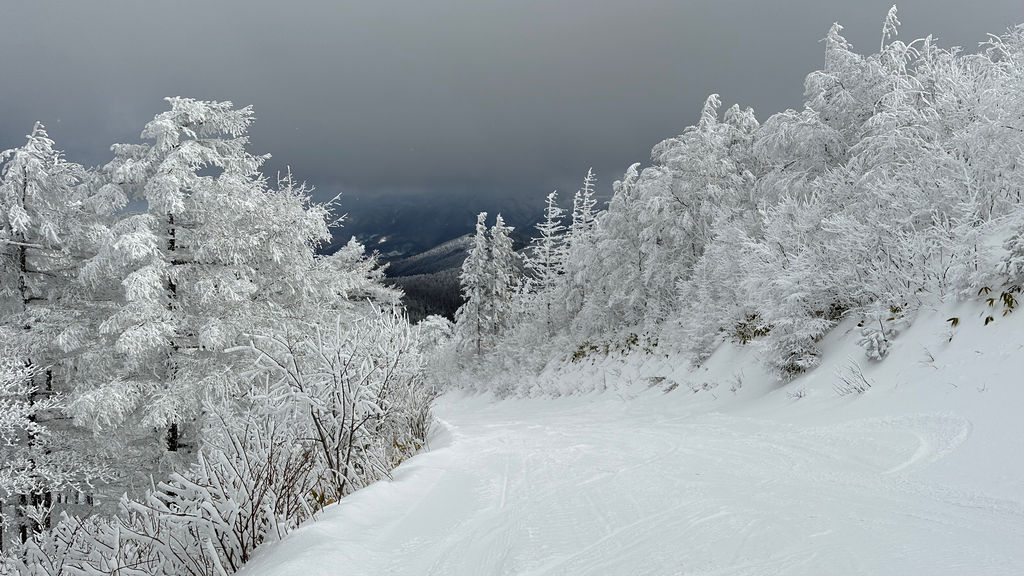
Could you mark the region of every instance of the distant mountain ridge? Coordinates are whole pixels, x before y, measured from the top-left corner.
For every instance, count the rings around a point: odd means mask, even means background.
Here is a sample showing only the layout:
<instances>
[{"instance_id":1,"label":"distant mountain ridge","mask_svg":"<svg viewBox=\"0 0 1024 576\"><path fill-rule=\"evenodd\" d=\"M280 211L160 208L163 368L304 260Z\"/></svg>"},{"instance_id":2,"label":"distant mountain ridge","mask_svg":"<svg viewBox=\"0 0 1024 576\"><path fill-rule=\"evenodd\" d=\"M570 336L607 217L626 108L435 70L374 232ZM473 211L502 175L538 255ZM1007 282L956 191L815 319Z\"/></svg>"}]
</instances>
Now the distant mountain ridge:
<instances>
[{"instance_id":1,"label":"distant mountain ridge","mask_svg":"<svg viewBox=\"0 0 1024 576\"><path fill-rule=\"evenodd\" d=\"M389 277L396 277L429 274L453 268L460 268L473 243L473 235L467 234L445 242L425 251L406 257L388 261L388 268L386 272Z\"/></svg>"},{"instance_id":2,"label":"distant mountain ridge","mask_svg":"<svg viewBox=\"0 0 1024 576\"><path fill-rule=\"evenodd\" d=\"M515 227L514 240L523 244L532 233L534 224L541 218L544 196L535 194L504 195L498 196L482 193L456 191L443 193L386 192L374 193L352 193L341 197L341 208L346 215L341 226L333 230L334 236L331 242L320 249L322 253L333 253L354 236L371 251L377 251L384 261L394 262L429 251L473 232L477 214L482 211L488 212L490 223L499 212L507 224ZM396 275L407 275L423 272L404 272Z\"/></svg>"},{"instance_id":3,"label":"distant mountain ridge","mask_svg":"<svg viewBox=\"0 0 1024 576\"><path fill-rule=\"evenodd\" d=\"M542 215L543 197L528 194L492 197L487 195L458 192L439 194L425 194L396 192L367 195L354 194L343 197L342 206L347 214L341 227L335 229L333 241L319 250L323 253L333 253L354 236L371 252L376 252L384 265L388 284L402 289L405 294L404 302L411 320L416 321L428 315L436 314L452 318L462 302L459 281L461 267L472 245L477 214L482 211L488 212L488 225L493 224L495 216L500 213L507 224L514 227L512 237L515 249L521 253L528 244Z\"/></svg>"},{"instance_id":4,"label":"distant mountain ridge","mask_svg":"<svg viewBox=\"0 0 1024 576\"><path fill-rule=\"evenodd\" d=\"M420 253L386 262L387 283L403 290L405 294L403 301L411 320L416 321L433 314L454 318L455 313L462 302L459 277L462 264L473 244L473 235L467 234L440 244Z\"/></svg>"}]
</instances>

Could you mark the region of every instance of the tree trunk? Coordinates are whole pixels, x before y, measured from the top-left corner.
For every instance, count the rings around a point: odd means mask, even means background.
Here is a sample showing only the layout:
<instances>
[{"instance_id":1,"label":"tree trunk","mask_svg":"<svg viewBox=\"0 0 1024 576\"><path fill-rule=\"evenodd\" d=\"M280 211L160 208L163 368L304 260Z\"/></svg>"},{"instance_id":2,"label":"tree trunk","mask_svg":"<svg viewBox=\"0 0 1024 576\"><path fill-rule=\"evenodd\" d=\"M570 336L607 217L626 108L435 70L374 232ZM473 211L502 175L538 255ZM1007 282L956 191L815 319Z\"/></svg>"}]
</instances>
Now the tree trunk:
<instances>
[{"instance_id":1,"label":"tree trunk","mask_svg":"<svg viewBox=\"0 0 1024 576\"><path fill-rule=\"evenodd\" d=\"M167 247L172 265L176 259L173 254L176 250L176 233L174 217L172 213L167 213L168 233L168 240ZM179 449L179 431L177 423L172 422L168 428L166 435L166 447L169 452L177 452ZM177 287L172 276L169 275L167 279L169 296L168 307L173 313L174 306L174 302L177 296ZM171 354L169 380L173 381L176 369L174 362L174 357L177 353L179 347L177 342L172 336L171 345Z\"/></svg>"},{"instance_id":2,"label":"tree trunk","mask_svg":"<svg viewBox=\"0 0 1024 576\"><path fill-rule=\"evenodd\" d=\"M177 452L179 448L179 431L177 423L171 423L168 429L166 437L166 444L168 452Z\"/></svg>"}]
</instances>

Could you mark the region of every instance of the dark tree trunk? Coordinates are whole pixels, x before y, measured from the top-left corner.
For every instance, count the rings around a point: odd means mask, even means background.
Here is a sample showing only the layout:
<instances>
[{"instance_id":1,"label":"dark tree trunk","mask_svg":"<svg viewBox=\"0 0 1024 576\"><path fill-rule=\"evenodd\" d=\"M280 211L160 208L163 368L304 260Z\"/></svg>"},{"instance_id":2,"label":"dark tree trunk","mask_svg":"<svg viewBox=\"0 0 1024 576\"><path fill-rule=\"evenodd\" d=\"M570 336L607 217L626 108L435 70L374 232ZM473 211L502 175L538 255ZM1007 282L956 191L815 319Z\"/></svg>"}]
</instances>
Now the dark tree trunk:
<instances>
[{"instance_id":1,"label":"dark tree trunk","mask_svg":"<svg viewBox=\"0 0 1024 576\"><path fill-rule=\"evenodd\" d=\"M168 452L177 452L179 449L179 431L177 423L171 423L168 429L166 437L166 444Z\"/></svg>"},{"instance_id":2,"label":"dark tree trunk","mask_svg":"<svg viewBox=\"0 0 1024 576\"><path fill-rule=\"evenodd\" d=\"M176 232L174 216L171 212L167 214L168 232L168 240L167 247L172 265L177 259L174 255L176 248ZM177 452L179 449L179 431L177 423L171 423L167 430L166 439L166 447L169 452ZM173 313L177 292L177 287L172 275L167 277L169 297L168 302L168 307ZM169 380L173 382L175 370L174 359L178 350L178 343L172 336L171 345L171 355Z\"/></svg>"}]
</instances>

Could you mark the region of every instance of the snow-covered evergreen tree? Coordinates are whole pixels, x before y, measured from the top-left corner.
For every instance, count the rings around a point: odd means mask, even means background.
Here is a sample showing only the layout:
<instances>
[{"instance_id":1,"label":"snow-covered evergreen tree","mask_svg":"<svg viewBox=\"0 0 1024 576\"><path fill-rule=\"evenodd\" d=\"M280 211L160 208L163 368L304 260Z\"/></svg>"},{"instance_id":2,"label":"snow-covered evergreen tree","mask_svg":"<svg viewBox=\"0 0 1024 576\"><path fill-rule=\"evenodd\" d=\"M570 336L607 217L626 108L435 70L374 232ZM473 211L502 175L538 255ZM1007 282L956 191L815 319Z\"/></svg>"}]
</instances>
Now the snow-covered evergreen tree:
<instances>
[{"instance_id":1,"label":"snow-covered evergreen tree","mask_svg":"<svg viewBox=\"0 0 1024 576\"><path fill-rule=\"evenodd\" d=\"M459 348L478 356L489 350L496 339L504 332L510 321L517 289L519 285L517 269L518 264L511 237L512 228L505 225L500 213L496 218L495 224L488 230L486 224L486 213L482 212L478 216L473 244L463 265L460 280L465 301L456 314L455 339Z\"/></svg>"},{"instance_id":2,"label":"snow-covered evergreen tree","mask_svg":"<svg viewBox=\"0 0 1024 576\"><path fill-rule=\"evenodd\" d=\"M577 311L571 329L584 340L606 331L610 331L610 327L628 323L642 306L642 297L636 288L646 268L647 258L640 241L641 216L642 210L637 183L639 179L639 164L633 164L626 172L622 180L613 183L613 193L608 210L604 213L590 245L577 247L571 254L568 266L570 273L579 278L592 278L586 285L586 294L579 293L580 300L573 309Z\"/></svg>"},{"instance_id":3,"label":"snow-covered evergreen tree","mask_svg":"<svg viewBox=\"0 0 1024 576\"><path fill-rule=\"evenodd\" d=\"M587 291L592 279L588 277L588 268L584 263L590 259L594 236L597 225L596 201L594 194L596 179L592 169L588 169L581 188L574 194L572 211L565 241L566 257L566 276L562 291L561 299L565 301L568 314L572 316L578 313L587 297Z\"/></svg>"},{"instance_id":4,"label":"snow-covered evergreen tree","mask_svg":"<svg viewBox=\"0 0 1024 576\"><path fill-rule=\"evenodd\" d=\"M0 153L0 267L0 305L5 325L23 328L16 347L24 359L40 366L51 366L76 344L75 331L82 332L80 317L87 307L76 281L82 262L94 252L97 238L106 231L102 218L125 205L126 197L109 188L95 190L89 185L91 178L80 165L66 161L40 124L36 124L25 146ZM47 377L53 377L52 371L46 371Z\"/></svg>"},{"instance_id":5,"label":"snow-covered evergreen tree","mask_svg":"<svg viewBox=\"0 0 1024 576\"><path fill-rule=\"evenodd\" d=\"M265 158L248 153L245 133L252 120L251 108L236 109L230 102L210 102L170 97L170 110L156 116L141 133L147 144L114 146L115 158L105 169L106 179L126 195L145 201L145 212L125 215L115 224L81 275L88 286L113 288L108 297L120 305L100 326L101 337L93 348L91 372L82 375L70 406L77 421L95 430L126 425L139 431L161 428L168 451L177 450L183 425L197 419L202 401L208 397L230 398L234 394L232 360L225 352L248 333L289 321L309 299L317 263L311 248L329 237L326 208L309 203L308 191L286 177L275 190L258 171Z\"/></svg>"},{"instance_id":6,"label":"snow-covered evergreen tree","mask_svg":"<svg viewBox=\"0 0 1024 576\"><path fill-rule=\"evenodd\" d=\"M124 204L124 198L111 190L93 190L86 169L65 159L38 122L22 147L0 153L0 293L0 331L3 335L2 360L22 363L33 381L24 383L29 394L22 400L34 406L33 421L39 428L6 441L18 450L6 458L11 467L20 466L20 476L32 481L17 483L24 491L19 495L17 508L61 500L72 495L53 492L77 487L76 481L90 478L97 465L89 461L94 440L69 429L53 399L70 388L81 343L96 325L97 312L104 304L92 301L76 280L83 261L94 251L95 241L105 230L104 217ZM37 522L23 517L18 520L21 529L38 526Z\"/></svg>"},{"instance_id":7,"label":"snow-covered evergreen tree","mask_svg":"<svg viewBox=\"0 0 1024 576\"><path fill-rule=\"evenodd\" d=\"M536 225L538 236L532 239L530 247L527 252L524 263L527 274L524 284L528 289L532 302L526 306L536 306L544 316L547 334L552 336L556 321L556 306L564 309L564 299L560 302L555 290L565 279L568 251L566 228L562 222L564 210L557 205L557 192L552 192L547 196L543 220ZM560 310L557 315L560 319L564 312Z\"/></svg>"},{"instance_id":8,"label":"snow-covered evergreen tree","mask_svg":"<svg viewBox=\"0 0 1024 576\"><path fill-rule=\"evenodd\" d=\"M513 228L504 224L502 216L498 213L494 224L489 231L489 245L490 257L488 261L488 293L486 315L490 320L491 332L494 337L500 336L512 322L513 300L519 285L518 264L518 257L514 250L511 235Z\"/></svg>"},{"instance_id":9,"label":"snow-covered evergreen tree","mask_svg":"<svg viewBox=\"0 0 1024 576\"><path fill-rule=\"evenodd\" d=\"M568 250L565 234L566 228L562 222L564 211L557 203L557 192L551 192L546 198L543 220L535 226L539 235L531 240L531 246L525 259L525 267L529 274L529 279L535 290L542 291L552 289L565 273L565 269Z\"/></svg>"},{"instance_id":10,"label":"snow-covered evergreen tree","mask_svg":"<svg viewBox=\"0 0 1024 576\"><path fill-rule=\"evenodd\" d=\"M464 303L457 312L455 326L456 340L463 349L470 350L477 355L482 354L489 331L487 311L487 300L489 296L489 275L490 243L487 235L486 212L481 212L477 218L473 244L462 266L460 282Z\"/></svg>"},{"instance_id":11,"label":"snow-covered evergreen tree","mask_svg":"<svg viewBox=\"0 0 1024 576\"><path fill-rule=\"evenodd\" d=\"M569 244L582 245L594 228L596 217L595 209L597 201L594 197L596 178L592 169L588 169L581 188L574 194L569 233Z\"/></svg>"}]
</instances>

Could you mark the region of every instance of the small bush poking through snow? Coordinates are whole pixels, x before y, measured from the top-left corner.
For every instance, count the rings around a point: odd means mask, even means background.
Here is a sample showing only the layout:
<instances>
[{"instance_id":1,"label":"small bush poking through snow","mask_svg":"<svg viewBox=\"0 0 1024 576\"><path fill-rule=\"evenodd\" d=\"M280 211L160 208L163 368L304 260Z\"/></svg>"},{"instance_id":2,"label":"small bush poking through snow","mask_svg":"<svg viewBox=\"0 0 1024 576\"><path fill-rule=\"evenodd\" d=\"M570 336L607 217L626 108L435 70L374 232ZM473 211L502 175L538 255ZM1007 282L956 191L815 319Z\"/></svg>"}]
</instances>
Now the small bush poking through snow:
<instances>
[{"instance_id":1,"label":"small bush poking through snow","mask_svg":"<svg viewBox=\"0 0 1024 576\"><path fill-rule=\"evenodd\" d=\"M836 369L835 374L839 380L833 387L836 392L841 396L846 396L852 394L860 394L865 392L872 387L872 383L863 373L861 366L854 360L850 358L844 367Z\"/></svg>"},{"instance_id":2,"label":"small bush poking through snow","mask_svg":"<svg viewBox=\"0 0 1024 576\"><path fill-rule=\"evenodd\" d=\"M887 310L879 310L869 315L862 324L861 333L862 337L857 344L864 348L866 356L872 360L882 360L888 353L891 347L893 339L909 325L908 321L902 308L897 306L889 306Z\"/></svg>"}]
</instances>

